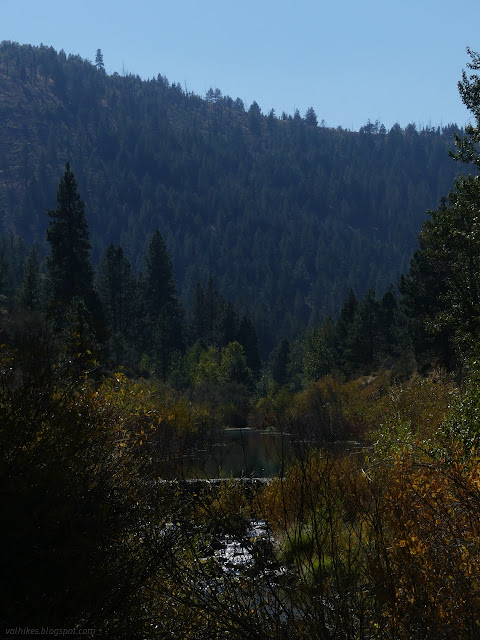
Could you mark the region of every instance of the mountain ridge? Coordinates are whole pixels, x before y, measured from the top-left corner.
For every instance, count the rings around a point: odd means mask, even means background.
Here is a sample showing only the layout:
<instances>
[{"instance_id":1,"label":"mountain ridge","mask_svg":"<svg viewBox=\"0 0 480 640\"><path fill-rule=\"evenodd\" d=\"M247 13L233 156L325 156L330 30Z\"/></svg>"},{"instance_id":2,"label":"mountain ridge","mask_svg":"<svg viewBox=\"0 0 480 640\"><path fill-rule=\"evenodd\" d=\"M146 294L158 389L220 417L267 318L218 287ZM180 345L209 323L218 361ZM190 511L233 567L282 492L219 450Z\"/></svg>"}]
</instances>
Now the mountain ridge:
<instances>
[{"instance_id":1,"label":"mountain ridge","mask_svg":"<svg viewBox=\"0 0 480 640\"><path fill-rule=\"evenodd\" d=\"M222 293L251 312L263 343L270 348L283 335L291 337L325 315L337 313L350 286L361 296L370 287L381 293L406 270L425 214L447 192L459 168L448 157L456 127L417 130L414 124L402 129L397 125L387 132L379 123L368 123L358 133L318 126L313 109L307 116L263 115L255 101L247 110L241 101L211 90L204 99L159 76L145 81L136 76L108 75L84 59L45 46L37 47L5 42L0 45L0 217L3 231L20 235L27 242L43 242L47 220L45 209L53 205L56 187L65 163L70 161L87 208L95 265L109 244L121 244L137 272L143 269L143 256L149 236L158 227L166 239L183 299L189 305L197 281L204 283L212 273Z\"/></svg>"}]
</instances>

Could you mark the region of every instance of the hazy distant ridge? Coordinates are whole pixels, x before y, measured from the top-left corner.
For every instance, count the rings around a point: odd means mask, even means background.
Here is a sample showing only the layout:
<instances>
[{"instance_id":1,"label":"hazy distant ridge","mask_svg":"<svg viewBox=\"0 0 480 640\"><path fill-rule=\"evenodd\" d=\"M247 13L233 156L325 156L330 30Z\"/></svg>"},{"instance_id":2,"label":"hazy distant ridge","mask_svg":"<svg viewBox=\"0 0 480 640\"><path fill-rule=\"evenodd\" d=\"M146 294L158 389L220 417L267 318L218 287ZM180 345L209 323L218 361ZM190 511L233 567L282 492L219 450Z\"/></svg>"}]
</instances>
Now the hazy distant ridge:
<instances>
[{"instance_id":1,"label":"hazy distant ridge","mask_svg":"<svg viewBox=\"0 0 480 640\"><path fill-rule=\"evenodd\" d=\"M359 133L318 127L316 113L277 116L262 114L256 102L246 109L243 103L212 89L203 100L161 76L146 82L135 76L109 76L78 56L67 56L50 48L1 43L0 50L0 213L3 230L21 235L27 241L43 241L47 222L45 209L53 204L57 184L66 160L70 161L87 207L95 263L109 243L120 243L139 271L147 239L158 226L172 255L177 280L184 298L189 301L196 283L214 274L220 291L240 304L249 307L261 339L292 334L326 313L336 313L350 285L361 295L369 286L381 293L405 271L427 208L434 208L449 189L459 168L448 156L454 128L416 130L412 124L404 130L397 126L387 131L378 124L365 125Z\"/></svg>"}]
</instances>

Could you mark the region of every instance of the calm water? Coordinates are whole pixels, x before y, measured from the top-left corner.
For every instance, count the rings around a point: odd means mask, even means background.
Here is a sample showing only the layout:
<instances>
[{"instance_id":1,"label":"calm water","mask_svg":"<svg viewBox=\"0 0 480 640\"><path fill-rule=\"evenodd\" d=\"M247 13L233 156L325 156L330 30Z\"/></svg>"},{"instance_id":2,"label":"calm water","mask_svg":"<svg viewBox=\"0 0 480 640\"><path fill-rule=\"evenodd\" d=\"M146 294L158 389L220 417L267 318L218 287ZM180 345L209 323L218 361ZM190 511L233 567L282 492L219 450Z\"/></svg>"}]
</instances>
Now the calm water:
<instances>
[{"instance_id":1,"label":"calm water","mask_svg":"<svg viewBox=\"0 0 480 640\"><path fill-rule=\"evenodd\" d=\"M294 458L295 448L289 441L288 436L270 431L260 431L245 429L227 429L218 433L215 439L204 451L198 452L195 464L199 471L208 477L267 477L280 473L285 466Z\"/></svg>"}]
</instances>

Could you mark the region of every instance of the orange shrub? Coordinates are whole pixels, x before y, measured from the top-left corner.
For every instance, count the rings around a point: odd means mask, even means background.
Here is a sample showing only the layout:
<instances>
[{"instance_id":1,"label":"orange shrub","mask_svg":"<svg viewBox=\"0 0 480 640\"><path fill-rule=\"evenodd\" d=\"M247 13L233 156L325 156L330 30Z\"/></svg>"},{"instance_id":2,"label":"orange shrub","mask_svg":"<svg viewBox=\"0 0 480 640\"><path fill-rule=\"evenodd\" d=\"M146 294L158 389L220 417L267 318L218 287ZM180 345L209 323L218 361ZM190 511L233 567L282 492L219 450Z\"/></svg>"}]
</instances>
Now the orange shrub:
<instances>
[{"instance_id":1,"label":"orange shrub","mask_svg":"<svg viewBox=\"0 0 480 640\"><path fill-rule=\"evenodd\" d=\"M397 632L397 638L424 637L477 639L480 635L480 457L477 453L467 461L460 453L450 462L436 462L426 459L403 456L397 458L388 474L388 486L382 505L382 516L387 552L383 566L385 575L394 587L385 615Z\"/></svg>"}]
</instances>

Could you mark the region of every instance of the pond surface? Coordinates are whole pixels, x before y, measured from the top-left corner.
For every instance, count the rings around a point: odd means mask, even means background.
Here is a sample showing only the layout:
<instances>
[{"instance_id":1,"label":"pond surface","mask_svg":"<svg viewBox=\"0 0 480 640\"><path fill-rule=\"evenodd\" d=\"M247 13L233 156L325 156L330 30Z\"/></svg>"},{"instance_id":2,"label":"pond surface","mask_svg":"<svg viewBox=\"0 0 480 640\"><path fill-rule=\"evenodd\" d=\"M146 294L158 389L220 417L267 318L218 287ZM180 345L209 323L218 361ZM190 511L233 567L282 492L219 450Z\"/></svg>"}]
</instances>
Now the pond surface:
<instances>
[{"instance_id":1,"label":"pond surface","mask_svg":"<svg viewBox=\"0 0 480 640\"><path fill-rule=\"evenodd\" d=\"M292 444L288 435L270 431L262 431L247 429L226 429L216 433L215 438L204 450L198 452L195 461L195 465L200 475L212 478L232 477L236 478L245 477L269 477L279 473L294 459L295 453L299 451L299 447Z\"/></svg>"}]
</instances>

